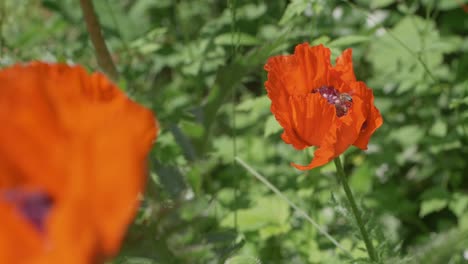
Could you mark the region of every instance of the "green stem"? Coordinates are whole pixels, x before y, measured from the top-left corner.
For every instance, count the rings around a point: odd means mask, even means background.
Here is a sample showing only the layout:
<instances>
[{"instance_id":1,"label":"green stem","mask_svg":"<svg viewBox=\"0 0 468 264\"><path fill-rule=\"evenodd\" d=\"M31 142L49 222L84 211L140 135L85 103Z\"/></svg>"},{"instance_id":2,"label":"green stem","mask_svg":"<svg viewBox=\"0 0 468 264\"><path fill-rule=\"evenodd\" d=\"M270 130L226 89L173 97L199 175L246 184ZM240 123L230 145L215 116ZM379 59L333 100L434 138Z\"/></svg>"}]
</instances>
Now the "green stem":
<instances>
[{"instance_id":1,"label":"green stem","mask_svg":"<svg viewBox=\"0 0 468 264\"><path fill-rule=\"evenodd\" d=\"M340 157L336 157L338 158L334 159L335 164L339 181L342 185L345 192L358 226L366 247L369 257L373 261L377 261L377 260L374 248L367 232L364 225L361 215L360 211L359 211L353 195L347 181L342 164L341 165Z\"/></svg>"},{"instance_id":2,"label":"green stem","mask_svg":"<svg viewBox=\"0 0 468 264\"><path fill-rule=\"evenodd\" d=\"M90 38L95 50L97 61L99 65L106 74L114 81L118 81L118 72L107 47L103 36L101 31L101 27L99 23L98 18L95 11L92 0L80 0L80 4L87 27Z\"/></svg>"}]
</instances>

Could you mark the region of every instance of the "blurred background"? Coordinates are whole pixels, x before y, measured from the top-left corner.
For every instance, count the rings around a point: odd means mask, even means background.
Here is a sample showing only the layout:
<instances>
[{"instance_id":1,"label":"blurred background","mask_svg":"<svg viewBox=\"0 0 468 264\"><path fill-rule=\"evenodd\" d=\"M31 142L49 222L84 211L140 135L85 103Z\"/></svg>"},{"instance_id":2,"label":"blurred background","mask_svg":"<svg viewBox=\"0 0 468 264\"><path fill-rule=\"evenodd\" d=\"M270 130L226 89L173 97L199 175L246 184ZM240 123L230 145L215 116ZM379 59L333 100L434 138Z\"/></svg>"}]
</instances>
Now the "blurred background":
<instances>
[{"instance_id":1,"label":"blurred background","mask_svg":"<svg viewBox=\"0 0 468 264\"><path fill-rule=\"evenodd\" d=\"M347 47L353 48L354 69L358 79L366 82L374 91L376 105L383 115L384 124L373 136L368 150L364 152L352 147L343 156L345 168L352 189L357 197L382 263L468 263L468 0L417 0L413 1L379 0L332 1L322 0L226 0L94 0L104 37L120 74L118 83L133 99L153 109L161 125L161 132L150 159L151 171L141 209L129 232L120 255L109 263L224 263L229 264L272 263L367 263L365 249L336 178L333 163L305 173L296 170L288 163L308 164L314 150L296 151L280 139L281 129L269 110L270 104L263 84L266 78L263 66L269 56L292 53L298 43L324 44L332 49L332 61ZM0 0L0 67L32 60L79 63L94 71L99 69L78 0ZM236 155L268 179L284 194L329 232L352 256L337 248L281 199L234 161Z\"/></svg>"}]
</instances>

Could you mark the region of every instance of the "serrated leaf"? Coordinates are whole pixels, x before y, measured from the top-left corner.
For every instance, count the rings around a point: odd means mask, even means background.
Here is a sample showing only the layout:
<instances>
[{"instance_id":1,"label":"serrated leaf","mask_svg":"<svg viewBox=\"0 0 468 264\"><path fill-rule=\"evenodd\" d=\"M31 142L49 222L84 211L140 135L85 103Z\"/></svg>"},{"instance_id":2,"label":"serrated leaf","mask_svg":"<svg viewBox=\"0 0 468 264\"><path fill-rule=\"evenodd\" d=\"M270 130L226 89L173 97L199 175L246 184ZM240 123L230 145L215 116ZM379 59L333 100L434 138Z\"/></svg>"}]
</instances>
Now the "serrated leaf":
<instances>
[{"instance_id":1,"label":"serrated leaf","mask_svg":"<svg viewBox=\"0 0 468 264\"><path fill-rule=\"evenodd\" d=\"M432 75L438 72L442 72L447 67L443 64L443 58L444 54L455 51L459 48L453 43L462 41L449 40L445 38L441 38L434 21L429 20L425 20L417 16L407 16L399 21L395 27L386 33L371 42L370 49L368 56L375 70L374 76L381 86L390 85L400 86L397 92L411 92L421 93L427 90L432 81L427 70Z\"/></svg>"}]
</instances>

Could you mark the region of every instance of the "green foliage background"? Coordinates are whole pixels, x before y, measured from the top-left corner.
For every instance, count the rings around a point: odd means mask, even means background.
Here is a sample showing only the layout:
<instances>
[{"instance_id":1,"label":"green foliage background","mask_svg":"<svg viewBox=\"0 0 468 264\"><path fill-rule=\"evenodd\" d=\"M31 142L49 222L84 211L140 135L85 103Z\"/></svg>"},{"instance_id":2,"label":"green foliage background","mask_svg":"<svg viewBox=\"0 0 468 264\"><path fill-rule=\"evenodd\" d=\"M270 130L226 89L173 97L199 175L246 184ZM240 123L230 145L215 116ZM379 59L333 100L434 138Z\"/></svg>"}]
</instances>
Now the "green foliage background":
<instances>
[{"instance_id":1,"label":"green foliage background","mask_svg":"<svg viewBox=\"0 0 468 264\"><path fill-rule=\"evenodd\" d=\"M366 153L351 147L344 155L345 168L351 187L357 196L382 263L467 263L468 247L468 52L468 15L461 6L468 1L456 0L434 1L357 0L353 1L300 0L256 1L182 0L95 0L95 5L105 37L121 76L119 84L133 99L155 110L162 129L150 160L152 167L142 208L126 239L121 254L111 263L269 263L365 263L367 254L336 179L333 165L301 173L288 164L292 161L305 164L311 159L312 149L299 152L280 140L281 130L269 111L270 103L263 86L266 76L262 67L269 56L290 53L298 43L324 44L332 49L333 59L345 48L352 47L356 76L373 88L377 105L384 118L384 124L374 135ZM83 64L91 70L99 70L87 32L77 0L0 0L0 66L31 60L59 61ZM339 250L286 203L233 161L237 155L263 175L331 234L351 255Z\"/></svg>"}]
</instances>

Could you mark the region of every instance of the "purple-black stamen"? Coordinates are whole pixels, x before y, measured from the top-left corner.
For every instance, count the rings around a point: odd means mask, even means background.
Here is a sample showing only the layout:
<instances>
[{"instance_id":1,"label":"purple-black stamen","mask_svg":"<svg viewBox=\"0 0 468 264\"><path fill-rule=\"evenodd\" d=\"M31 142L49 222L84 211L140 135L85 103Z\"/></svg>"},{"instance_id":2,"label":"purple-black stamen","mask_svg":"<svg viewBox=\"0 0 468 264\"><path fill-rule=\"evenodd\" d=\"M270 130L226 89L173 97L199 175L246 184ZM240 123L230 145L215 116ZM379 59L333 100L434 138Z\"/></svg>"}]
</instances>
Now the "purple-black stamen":
<instances>
[{"instance_id":1,"label":"purple-black stamen","mask_svg":"<svg viewBox=\"0 0 468 264\"><path fill-rule=\"evenodd\" d=\"M51 197L47 193L38 191L27 191L15 189L13 190L9 190L3 193L3 199L10 203L14 205L21 216L29 222L40 232L45 231L45 221L53 205L53 201Z\"/></svg>"},{"instance_id":2,"label":"purple-black stamen","mask_svg":"<svg viewBox=\"0 0 468 264\"><path fill-rule=\"evenodd\" d=\"M326 99L328 103L334 105L336 110L337 117L341 117L347 114L348 110L351 108L352 104L352 98L349 94L345 93L341 93L332 86L322 86L313 90L312 89L312 93L320 93L321 96Z\"/></svg>"}]
</instances>

